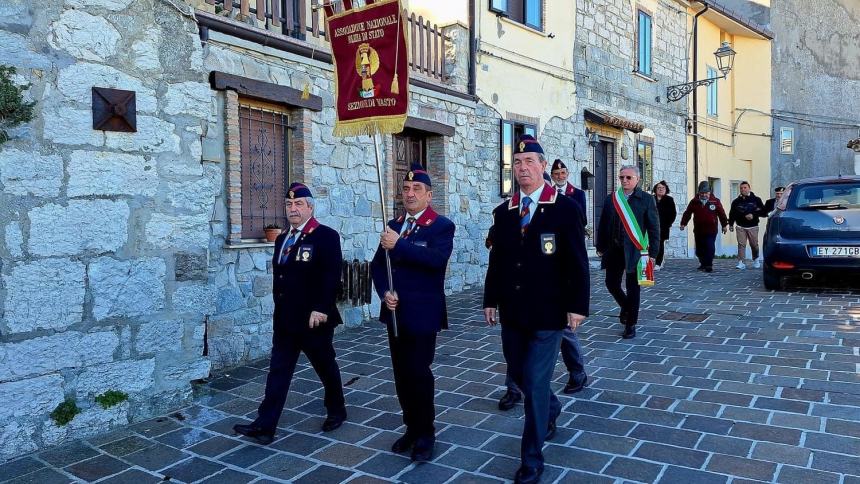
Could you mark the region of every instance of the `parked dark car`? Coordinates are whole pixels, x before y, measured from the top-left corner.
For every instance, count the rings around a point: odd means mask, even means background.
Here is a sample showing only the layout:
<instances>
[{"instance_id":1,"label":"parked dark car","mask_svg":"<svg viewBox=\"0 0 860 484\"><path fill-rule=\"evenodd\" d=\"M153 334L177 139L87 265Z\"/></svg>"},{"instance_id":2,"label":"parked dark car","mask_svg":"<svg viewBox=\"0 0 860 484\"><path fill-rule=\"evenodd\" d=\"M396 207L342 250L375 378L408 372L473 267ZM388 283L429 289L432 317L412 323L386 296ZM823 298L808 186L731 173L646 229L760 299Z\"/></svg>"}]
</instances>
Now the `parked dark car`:
<instances>
[{"instance_id":1,"label":"parked dark car","mask_svg":"<svg viewBox=\"0 0 860 484\"><path fill-rule=\"evenodd\" d=\"M860 282L860 176L840 176L804 179L790 184L769 217L763 243L764 266L763 271L764 286L768 289L782 289L786 283L800 279L821 285L838 279L856 283Z\"/></svg>"}]
</instances>

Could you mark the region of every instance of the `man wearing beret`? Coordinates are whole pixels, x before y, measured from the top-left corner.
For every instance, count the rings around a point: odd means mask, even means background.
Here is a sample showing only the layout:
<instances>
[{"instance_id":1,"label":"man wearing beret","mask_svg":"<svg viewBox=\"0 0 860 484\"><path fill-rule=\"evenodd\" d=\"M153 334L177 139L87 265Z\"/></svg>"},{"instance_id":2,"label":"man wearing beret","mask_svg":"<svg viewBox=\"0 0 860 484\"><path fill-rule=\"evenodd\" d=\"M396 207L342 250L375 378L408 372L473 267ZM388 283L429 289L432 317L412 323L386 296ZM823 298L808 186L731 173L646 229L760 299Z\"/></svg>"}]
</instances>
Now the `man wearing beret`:
<instances>
[{"instance_id":1,"label":"man wearing beret","mask_svg":"<svg viewBox=\"0 0 860 484\"><path fill-rule=\"evenodd\" d=\"M455 226L449 219L435 212L430 205L432 198L432 186L430 175L419 166L413 166L402 181L402 199L407 213L388 222L371 265L372 279L382 303L380 319L388 328L390 352L397 394L407 432L391 446L394 453L411 452L412 461L426 461L432 458L435 440L434 378L430 367L435 355L437 333L447 326L447 312L444 290L444 283L448 260L452 252ZM389 253L393 280L393 289L389 287L385 255L386 249ZM397 325L397 336L393 331L394 318Z\"/></svg>"},{"instance_id":2,"label":"man wearing beret","mask_svg":"<svg viewBox=\"0 0 860 484\"><path fill-rule=\"evenodd\" d=\"M554 188L561 194L569 197L579 204L582 215L583 225L587 225L586 204L586 199L584 191L575 187L569 180L569 172L564 162L560 159L556 159L553 163L551 169L551 176Z\"/></svg>"},{"instance_id":3,"label":"man wearing beret","mask_svg":"<svg viewBox=\"0 0 860 484\"><path fill-rule=\"evenodd\" d=\"M570 198L560 195L541 178L547 166L542 147L533 136L523 135L515 145L513 170L520 187L510 200L502 203L493 211L494 231L485 283L483 306L485 319L489 325L495 325L497 307L500 315L503 352L514 380L523 390L525 401L525 422L521 446L521 465L515 477L517 483L534 483L539 481L544 469L543 443L554 436L557 418L562 406L550 387L564 327L576 330L588 314L590 290L589 269L580 209Z\"/></svg>"},{"instance_id":4,"label":"man wearing beret","mask_svg":"<svg viewBox=\"0 0 860 484\"><path fill-rule=\"evenodd\" d=\"M729 221L720 200L712 194L709 181L703 181L699 183L696 198L691 200L682 216L680 228L683 232L692 217L694 227L695 253L700 263L697 270L707 272L713 272L713 261L715 253L715 242L721 224L723 234L727 233Z\"/></svg>"},{"instance_id":5,"label":"man wearing beret","mask_svg":"<svg viewBox=\"0 0 860 484\"><path fill-rule=\"evenodd\" d=\"M320 223L313 217L314 200L308 187L300 183L292 183L289 188L285 203L285 210L291 229L280 234L276 240L273 261L273 296L275 304L273 319L273 345L269 372L266 383L265 396L258 410L258 417L250 425L234 425L235 432L257 439L262 444L271 444L284 405L300 352L304 352L320 379L325 389L324 403L327 411L327 417L322 425L322 431L331 431L341 426L347 417L339 367L336 362L333 341L334 328L343 322L336 306L337 290L341 274L342 256L339 236L336 231Z\"/></svg>"}]
</instances>

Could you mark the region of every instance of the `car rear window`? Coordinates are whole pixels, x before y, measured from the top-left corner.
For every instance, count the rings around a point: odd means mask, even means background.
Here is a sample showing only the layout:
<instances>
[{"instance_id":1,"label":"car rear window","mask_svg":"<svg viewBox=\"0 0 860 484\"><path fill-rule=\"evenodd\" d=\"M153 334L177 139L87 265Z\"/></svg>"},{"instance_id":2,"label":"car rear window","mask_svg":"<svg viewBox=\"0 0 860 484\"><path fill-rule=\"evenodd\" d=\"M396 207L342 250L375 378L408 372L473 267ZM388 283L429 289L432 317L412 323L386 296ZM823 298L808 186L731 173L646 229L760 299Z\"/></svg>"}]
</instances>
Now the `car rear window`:
<instances>
[{"instance_id":1,"label":"car rear window","mask_svg":"<svg viewBox=\"0 0 860 484\"><path fill-rule=\"evenodd\" d=\"M792 198L791 208L806 209L813 209L830 210L837 209L860 208L860 183L835 183L831 184L820 184L812 185L796 188Z\"/></svg>"}]
</instances>

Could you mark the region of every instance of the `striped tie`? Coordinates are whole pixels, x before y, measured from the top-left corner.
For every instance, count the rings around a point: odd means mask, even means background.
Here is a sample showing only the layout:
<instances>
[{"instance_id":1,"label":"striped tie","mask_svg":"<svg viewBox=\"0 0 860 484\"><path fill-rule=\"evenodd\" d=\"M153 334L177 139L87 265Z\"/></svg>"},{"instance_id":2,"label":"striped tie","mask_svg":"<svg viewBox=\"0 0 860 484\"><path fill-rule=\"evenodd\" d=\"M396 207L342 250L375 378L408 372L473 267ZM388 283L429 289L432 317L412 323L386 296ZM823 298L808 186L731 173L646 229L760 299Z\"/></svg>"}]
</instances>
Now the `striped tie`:
<instances>
[{"instance_id":1,"label":"striped tie","mask_svg":"<svg viewBox=\"0 0 860 484\"><path fill-rule=\"evenodd\" d=\"M290 237L286 241L283 246L280 259L279 260L279 264L284 264L288 258L288 254L291 248L296 242L296 235L298 230L294 228L290 232Z\"/></svg>"},{"instance_id":2,"label":"striped tie","mask_svg":"<svg viewBox=\"0 0 860 484\"><path fill-rule=\"evenodd\" d=\"M524 197L522 201L522 209L520 213L521 221L520 219L521 234L524 235L528 227L531 217L531 215L529 207L532 201L529 197Z\"/></svg>"},{"instance_id":3,"label":"striped tie","mask_svg":"<svg viewBox=\"0 0 860 484\"><path fill-rule=\"evenodd\" d=\"M414 217L410 217L408 218L407 219L407 223L406 228L403 234L404 239L405 238L409 236L413 230L416 219Z\"/></svg>"}]
</instances>

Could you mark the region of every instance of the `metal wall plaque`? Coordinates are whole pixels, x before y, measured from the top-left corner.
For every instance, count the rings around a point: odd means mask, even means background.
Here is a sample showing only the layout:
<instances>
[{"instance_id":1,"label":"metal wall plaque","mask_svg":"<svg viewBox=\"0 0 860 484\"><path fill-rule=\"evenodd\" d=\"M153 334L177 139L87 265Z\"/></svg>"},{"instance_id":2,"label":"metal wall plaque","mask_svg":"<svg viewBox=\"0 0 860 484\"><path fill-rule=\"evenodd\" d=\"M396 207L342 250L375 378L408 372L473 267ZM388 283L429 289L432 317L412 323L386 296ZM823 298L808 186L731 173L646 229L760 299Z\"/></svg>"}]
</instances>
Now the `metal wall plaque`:
<instances>
[{"instance_id":1,"label":"metal wall plaque","mask_svg":"<svg viewBox=\"0 0 860 484\"><path fill-rule=\"evenodd\" d=\"M134 91L130 91L97 87L92 87L93 129L97 130L121 132L136 132L136 97Z\"/></svg>"}]
</instances>

